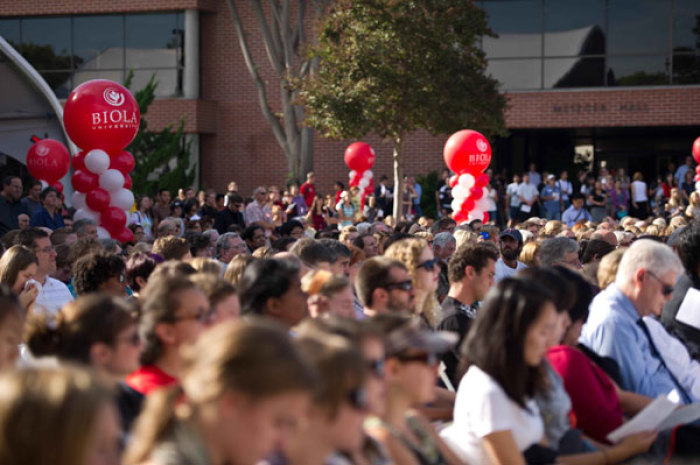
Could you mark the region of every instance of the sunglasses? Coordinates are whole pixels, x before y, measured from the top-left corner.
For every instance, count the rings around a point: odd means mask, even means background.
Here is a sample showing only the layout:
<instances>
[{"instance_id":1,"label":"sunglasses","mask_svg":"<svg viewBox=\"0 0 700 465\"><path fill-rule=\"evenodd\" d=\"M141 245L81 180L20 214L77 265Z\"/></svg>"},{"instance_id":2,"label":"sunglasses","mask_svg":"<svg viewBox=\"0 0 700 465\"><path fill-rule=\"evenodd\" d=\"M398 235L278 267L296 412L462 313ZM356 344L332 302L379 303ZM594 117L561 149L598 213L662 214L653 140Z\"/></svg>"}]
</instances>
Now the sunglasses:
<instances>
[{"instance_id":1,"label":"sunglasses","mask_svg":"<svg viewBox=\"0 0 700 465\"><path fill-rule=\"evenodd\" d=\"M395 356L398 360L405 363L416 362L422 363L429 366L436 366L440 361L438 355L434 353L430 353L426 352L426 353L417 354L413 355L401 355Z\"/></svg>"},{"instance_id":2,"label":"sunglasses","mask_svg":"<svg viewBox=\"0 0 700 465\"><path fill-rule=\"evenodd\" d=\"M350 406L357 410L363 411L368 409L368 400L366 390L364 387L359 387L350 391L347 395L346 399Z\"/></svg>"},{"instance_id":3,"label":"sunglasses","mask_svg":"<svg viewBox=\"0 0 700 465\"><path fill-rule=\"evenodd\" d=\"M400 282L387 284L387 285L383 287L387 290L392 290L396 289L401 290L407 292L411 291L413 289L413 285L412 280L405 280L407 281L402 281Z\"/></svg>"},{"instance_id":4,"label":"sunglasses","mask_svg":"<svg viewBox=\"0 0 700 465\"><path fill-rule=\"evenodd\" d=\"M417 268L425 268L426 271L433 271L437 265L438 264L438 260L439 259L435 258L431 260L428 260L417 265Z\"/></svg>"},{"instance_id":5,"label":"sunglasses","mask_svg":"<svg viewBox=\"0 0 700 465\"><path fill-rule=\"evenodd\" d=\"M367 367L370 373L377 378L383 379L385 372L385 360L380 359L367 360Z\"/></svg>"},{"instance_id":6,"label":"sunglasses","mask_svg":"<svg viewBox=\"0 0 700 465\"><path fill-rule=\"evenodd\" d=\"M674 287L667 284L663 282L660 278L650 271L645 271L652 277L659 282L662 286L662 291L661 289L662 294L666 297L670 296L673 292L674 291Z\"/></svg>"}]
</instances>

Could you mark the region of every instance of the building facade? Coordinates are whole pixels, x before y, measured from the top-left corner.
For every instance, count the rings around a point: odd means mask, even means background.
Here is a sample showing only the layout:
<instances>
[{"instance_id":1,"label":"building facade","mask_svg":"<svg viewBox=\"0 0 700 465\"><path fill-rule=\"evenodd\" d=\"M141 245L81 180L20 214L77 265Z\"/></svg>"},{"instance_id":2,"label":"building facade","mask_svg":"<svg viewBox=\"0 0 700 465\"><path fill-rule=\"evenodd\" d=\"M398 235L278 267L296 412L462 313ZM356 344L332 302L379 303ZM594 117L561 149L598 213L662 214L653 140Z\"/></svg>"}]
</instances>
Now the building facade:
<instances>
[{"instance_id":1,"label":"building facade","mask_svg":"<svg viewBox=\"0 0 700 465\"><path fill-rule=\"evenodd\" d=\"M488 72L499 79L510 103L505 117L510 136L494 141L494 169L523 170L530 161L547 170L572 169L575 160L589 165L642 170L647 177L662 171L669 161L681 161L700 132L700 4L695 0L500 0L478 2L486 11L496 37L484 38L482 45L489 59ZM65 98L73 87L89 79L104 78L122 82L133 69L132 90L142 87L154 73L159 83L158 97L145 116L151 128L162 128L183 118L199 164L200 185L221 191L234 179L246 194L259 184L286 182L287 162L260 110L258 92L247 69L226 1L222 0L166 0L109 2L102 0L0 2L0 35L13 44L42 75L59 98ZM407 173L422 174L444 167L442 148L446 137L420 132L411 135L406 144ZM346 181L348 171L341 158L349 141L330 141L315 138L314 165L321 191L328 192L335 180ZM256 20L248 2L236 1L254 58L275 107L277 88L274 72L270 69ZM392 173L390 144L368 136L377 153L375 176Z\"/></svg>"}]
</instances>

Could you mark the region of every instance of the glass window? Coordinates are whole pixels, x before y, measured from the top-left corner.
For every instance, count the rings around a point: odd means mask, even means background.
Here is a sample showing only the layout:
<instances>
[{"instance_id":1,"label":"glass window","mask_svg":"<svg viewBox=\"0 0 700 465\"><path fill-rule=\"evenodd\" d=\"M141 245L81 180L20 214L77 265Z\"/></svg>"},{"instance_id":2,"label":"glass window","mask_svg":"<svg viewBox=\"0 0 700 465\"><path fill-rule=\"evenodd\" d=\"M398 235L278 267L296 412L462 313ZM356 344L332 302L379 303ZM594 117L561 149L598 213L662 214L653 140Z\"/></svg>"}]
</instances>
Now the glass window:
<instances>
[{"instance_id":1,"label":"glass window","mask_svg":"<svg viewBox=\"0 0 700 465\"><path fill-rule=\"evenodd\" d=\"M73 53L80 58L79 69L124 69L124 16L102 16L75 16L74 25L73 31L75 48Z\"/></svg>"},{"instance_id":2,"label":"glass window","mask_svg":"<svg viewBox=\"0 0 700 465\"><path fill-rule=\"evenodd\" d=\"M161 69L157 70L151 69L141 69L135 70L130 88L136 90L144 88L150 80L151 76L155 73L155 80L158 84L155 91L155 97L172 97L181 96L182 80L182 70L174 69Z\"/></svg>"},{"instance_id":3,"label":"glass window","mask_svg":"<svg viewBox=\"0 0 700 465\"><path fill-rule=\"evenodd\" d=\"M673 45L674 51L688 51L700 48L700 3L696 0L674 0Z\"/></svg>"},{"instance_id":4,"label":"glass window","mask_svg":"<svg viewBox=\"0 0 700 465\"><path fill-rule=\"evenodd\" d=\"M541 59L493 59L488 62L487 74L490 74L501 83L502 90L516 90L539 89L542 87L541 71L542 63Z\"/></svg>"},{"instance_id":5,"label":"glass window","mask_svg":"<svg viewBox=\"0 0 700 465\"><path fill-rule=\"evenodd\" d=\"M608 69L607 84L610 86L633 86L666 85L669 83L668 70L670 64L667 56L638 56L626 57L608 57Z\"/></svg>"},{"instance_id":6,"label":"glass window","mask_svg":"<svg viewBox=\"0 0 700 465\"><path fill-rule=\"evenodd\" d=\"M72 69L74 61L71 56L71 21L69 17L52 17L48 18L32 18L22 20L21 54L39 71L61 69Z\"/></svg>"},{"instance_id":7,"label":"glass window","mask_svg":"<svg viewBox=\"0 0 700 465\"><path fill-rule=\"evenodd\" d=\"M15 46L18 46L20 42L20 19L0 19L0 35L6 40Z\"/></svg>"},{"instance_id":8,"label":"glass window","mask_svg":"<svg viewBox=\"0 0 700 465\"><path fill-rule=\"evenodd\" d=\"M670 32L670 20L671 2L658 0L608 0L608 54L642 54L665 53L669 50Z\"/></svg>"},{"instance_id":9,"label":"glass window","mask_svg":"<svg viewBox=\"0 0 700 465\"><path fill-rule=\"evenodd\" d=\"M67 70L65 71L39 71L40 74L55 93L58 98L67 98L74 87L72 79L72 73Z\"/></svg>"},{"instance_id":10,"label":"glass window","mask_svg":"<svg viewBox=\"0 0 700 465\"><path fill-rule=\"evenodd\" d=\"M604 34L605 24L605 0L587 0L583 2L579 0L546 0L545 7L545 34L544 38L545 56L573 56L587 54L605 54L605 38Z\"/></svg>"},{"instance_id":11,"label":"glass window","mask_svg":"<svg viewBox=\"0 0 700 465\"><path fill-rule=\"evenodd\" d=\"M544 64L544 88L592 87L604 85L604 81L605 61L603 57L595 58L585 58L574 57L570 58L557 58L545 59Z\"/></svg>"},{"instance_id":12,"label":"glass window","mask_svg":"<svg viewBox=\"0 0 700 465\"><path fill-rule=\"evenodd\" d=\"M178 27L178 15L174 13L162 14L126 15L126 68L145 68L178 67L181 41L181 31Z\"/></svg>"},{"instance_id":13,"label":"glass window","mask_svg":"<svg viewBox=\"0 0 700 465\"><path fill-rule=\"evenodd\" d=\"M506 0L504 1L483 1L483 7L487 13L489 25L494 32L498 34L499 39L485 38L483 45L484 50L490 58L501 57L541 57L542 35L542 0Z\"/></svg>"},{"instance_id":14,"label":"glass window","mask_svg":"<svg viewBox=\"0 0 700 465\"><path fill-rule=\"evenodd\" d=\"M700 84L700 57L694 54L674 54L673 61L673 84L681 85L686 84Z\"/></svg>"}]
</instances>

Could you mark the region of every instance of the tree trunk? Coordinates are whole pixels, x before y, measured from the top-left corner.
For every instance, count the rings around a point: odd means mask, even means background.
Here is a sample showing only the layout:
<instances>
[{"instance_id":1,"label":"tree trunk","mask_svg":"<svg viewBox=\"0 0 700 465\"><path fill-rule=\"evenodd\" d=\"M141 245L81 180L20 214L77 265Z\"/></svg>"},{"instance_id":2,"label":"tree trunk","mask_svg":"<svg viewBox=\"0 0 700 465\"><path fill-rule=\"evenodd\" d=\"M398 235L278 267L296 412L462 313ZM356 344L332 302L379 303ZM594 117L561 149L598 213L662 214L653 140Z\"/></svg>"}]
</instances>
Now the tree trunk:
<instances>
[{"instance_id":1,"label":"tree trunk","mask_svg":"<svg viewBox=\"0 0 700 465\"><path fill-rule=\"evenodd\" d=\"M403 137L400 135L395 137L393 144L393 160L394 182L394 190L393 215L397 223L402 220L403 184L404 173L403 168L404 142Z\"/></svg>"}]
</instances>

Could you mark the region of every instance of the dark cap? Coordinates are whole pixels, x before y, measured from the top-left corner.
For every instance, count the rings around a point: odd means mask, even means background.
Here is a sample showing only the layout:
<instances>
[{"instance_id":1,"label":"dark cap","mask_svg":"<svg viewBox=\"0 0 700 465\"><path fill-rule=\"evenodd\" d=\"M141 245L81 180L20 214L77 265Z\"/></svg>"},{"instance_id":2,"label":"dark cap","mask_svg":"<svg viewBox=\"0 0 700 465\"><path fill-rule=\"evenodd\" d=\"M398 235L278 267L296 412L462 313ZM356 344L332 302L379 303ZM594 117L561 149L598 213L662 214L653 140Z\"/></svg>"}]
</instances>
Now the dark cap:
<instances>
[{"instance_id":1,"label":"dark cap","mask_svg":"<svg viewBox=\"0 0 700 465\"><path fill-rule=\"evenodd\" d=\"M444 331L434 331L421 328L415 322L398 328L388 334L385 344L387 356L393 356L409 350L422 350L431 353L440 354L446 352L457 343L458 337L455 333Z\"/></svg>"},{"instance_id":2,"label":"dark cap","mask_svg":"<svg viewBox=\"0 0 700 465\"><path fill-rule=\"evenodd\" d=\"M507 236L510 237L519 242L522 242L523 240L521 233L516 229L512 228L508 228L501 232L500 236L498 237L501 239Z\"/></svg>"}]
</instances>

